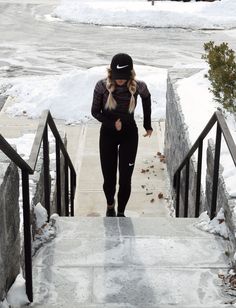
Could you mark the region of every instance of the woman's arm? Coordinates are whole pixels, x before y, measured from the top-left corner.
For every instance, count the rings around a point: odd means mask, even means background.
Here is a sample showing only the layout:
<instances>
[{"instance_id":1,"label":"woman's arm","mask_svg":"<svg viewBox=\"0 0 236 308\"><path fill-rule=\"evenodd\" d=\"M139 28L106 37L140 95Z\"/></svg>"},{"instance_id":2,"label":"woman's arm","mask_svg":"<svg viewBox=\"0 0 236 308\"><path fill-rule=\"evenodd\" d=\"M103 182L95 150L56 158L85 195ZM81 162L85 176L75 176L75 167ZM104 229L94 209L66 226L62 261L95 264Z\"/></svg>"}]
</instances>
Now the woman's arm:
<instances>
[{"instance_id":1,"label":"woman's arm","mask_svg":"<svg viewBox=\"0 0 236 308\"><path fill-rule=\"evenodd\" d=\"M151 97L150 95L146 98L142 98L143 115L143 127L144 127L146 131L153 130L151 124Z\"/></svg>"},{"instance_id":2,"label":"woman's arm","mask_svg":"<svg viewBox=\"0 0 236 308\"><path fill-rule=\"evenodd\" d=\"M150 134L151 133L147 131L151 131L153 130L151 124L151 96L149 91L145 82L141 81L138 81L138 92L141 97L142 102L143 114L143 126L147 132L149 136Z\"/></svg>"}]
</instances>

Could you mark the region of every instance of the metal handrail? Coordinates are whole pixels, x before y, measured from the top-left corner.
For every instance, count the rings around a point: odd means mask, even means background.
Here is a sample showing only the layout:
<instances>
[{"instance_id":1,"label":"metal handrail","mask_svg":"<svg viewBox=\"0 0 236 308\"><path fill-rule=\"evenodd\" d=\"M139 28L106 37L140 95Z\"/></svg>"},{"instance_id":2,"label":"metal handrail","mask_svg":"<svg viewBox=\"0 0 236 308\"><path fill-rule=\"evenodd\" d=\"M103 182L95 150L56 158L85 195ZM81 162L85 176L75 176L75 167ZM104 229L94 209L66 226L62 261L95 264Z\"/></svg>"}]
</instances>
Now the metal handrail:
<instances>
[{"instance_id":1,"label":"metal handrail","mask_svg":"<svg viewBox=\"0 0 236 308\"><path fill-rule=\"evenodd\" d=\"M50 216L50 182L49 159L48 125L56 141L56 181L57 203L57 213L61 216L61 175L60 154L63 154L65 161L64 177L65 181L65 212L66 216L74 216L74 199L76 183L76 173L70 158L66 149L51 115L49 110L47 110L42 113L33 144L30 155L29 160L26 162L4 138L0 133L0 149L9 159L15 163L17 167L21 169L22 175L23 218L24 224L24 244L25 266L26 293L31 303L33 300L32 263L31 246L31 236L30 213L29 182L29 174L33 174L35 170L41 146L43 144L44 188L44 205L47 211L49 218ZM69 178L69 169L70 171L70 181ZM70 195L70 201L69 198L69 193Z\"/></svg>"},{"instance_id":2,"label":"metal handrail","mask_svg":"<svg viewBox=\"0 0 236 308\"><path fill-rule=\"evenodd\" d=\"M199 217L200 206L201 184L202 158L203 141L204 139L215 124L217 122L215 145L214 165L213 176L212 196L210 214L211 219L215 217L216 213L217 195L219 174L220 156L221 142L222 132L228 148L235 166L236 166L236 146L233 139L223 115L221 111L216 111L212 116L206 126L203 130L175 172L174 177L173 185L176 191L176 217L179 217L180 197L180 186L181 172L185 166L185 185L184 208L184 217L188 217L188 210L189 178L189 169L190 159L197 149L198 150L197 173L196 195L195 204L195 217Z\"/></svg>"}]
</instances>

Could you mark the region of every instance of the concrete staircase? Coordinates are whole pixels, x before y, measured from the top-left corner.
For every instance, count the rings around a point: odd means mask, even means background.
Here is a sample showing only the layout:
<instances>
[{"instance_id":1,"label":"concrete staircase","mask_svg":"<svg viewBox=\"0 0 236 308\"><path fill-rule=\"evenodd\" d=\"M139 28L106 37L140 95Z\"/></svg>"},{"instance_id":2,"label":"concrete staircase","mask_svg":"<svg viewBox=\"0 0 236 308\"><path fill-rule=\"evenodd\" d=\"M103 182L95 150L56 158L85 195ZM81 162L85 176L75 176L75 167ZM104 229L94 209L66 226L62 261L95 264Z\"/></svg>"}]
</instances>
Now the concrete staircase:
<instances>
[{"instance_id":1,"label":"concrete staircase","mask_svg":"<svg viewBox=\"0 0 236 308\"><path fill-rule=\"evenodd\" d=\"M76 167L78 178L75 213L77 217L71 218L59 218L57 222L57 238L41 249L33 260L34 278L34 307L40 307L119 308L133 307L148 308L169 308L173 307L182 308L210 308L232 307L229 303L231 299L223 293L222 282L218 276L218 272L227 271L229 264L226 256L227 242L221 238L202 231L195 227L197 219L172 218L171 205L168 198L168 184L165 165L159 158L157 152L163 153L164 122L154 122L155 130L152 138L142 138L142 124L139 122L140 140L137 161L133 177L132 194L126 210L127 218L108 218L104 217L106 205L102 190L102 181L99 162L98 147L99 125L94 122L78 127L68 127L68 148ZM163 198L158 198L159 192L163 193Z\"/></svg>"},{"instance_id":2,"label":"concrete staircase","mask_svg":"<svg viewBox=\"0 0 236 308\"><path fill-rule=\"evenodd\" d=\"M64 307L97 308L104 307L115 308L120 307L165 308L176 307L180 308L225 307L233 307L225 304L231 300L222 293L221 280L217 275L228 268L228 262L225 254L226 244L224 240L211 234L198 230L194 225L197 219L153 218L148 217L120 218L80 217L82 218L59 218L57 222L58 234L55 240L43 247L35 258L33 263L34 275L34 307Z\"/></svg>"},{"instance_id":3,"label":"concrete staircase","mask_svg":"<svg viewBox=\"0 0 236 308\"><path fill-rule=\"evenodd\" d=\"M226 255L228 243L221 238L201 231L195 227L196 219L181 219L172 218L172 209L168 194L168 184L165 165L160 159L156 152L163 153L164 122L154 122L155 131L152 138L142 138L142 122L139 123L140 139L137 160L133 177L132 193L126 212L127 218L105 218L105 200L102 190L102 181L99 162L98 143L99 126L97 122L76 126L66 126L58 121L60 129L66 131L68 139L68 149L78 174L75 211L77 218L57 218L57 237L41 248L33 259L34 307L103 308L124 308L128 307L153 308L191 308L208 308L233 307L229 304L232 299L224 293L218 273L227 270L229 265ZM21 117L11 119L4 112L0 112L0 127L5 136L9 138L21 136L26 133L35 131L38 122ZM163 198L157 197L162 192Z\"/></svg>"}]
</instances>

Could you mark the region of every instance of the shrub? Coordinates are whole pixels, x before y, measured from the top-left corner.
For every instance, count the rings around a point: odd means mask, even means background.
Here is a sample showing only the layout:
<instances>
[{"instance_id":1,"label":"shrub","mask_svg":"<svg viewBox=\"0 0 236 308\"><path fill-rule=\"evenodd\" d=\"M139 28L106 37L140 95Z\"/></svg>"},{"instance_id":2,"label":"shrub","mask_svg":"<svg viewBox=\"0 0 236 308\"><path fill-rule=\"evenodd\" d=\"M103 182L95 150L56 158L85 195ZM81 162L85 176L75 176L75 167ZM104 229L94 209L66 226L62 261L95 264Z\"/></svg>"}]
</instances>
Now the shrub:
<instances>
[{"instance_id":1,"label":"shrub","mask_svg":"<svg viewBox=\"0 0 236 308\"><path fill-rule=\"evenodd\" d=\"M236 67L234 51L228 47L228 44L224 42L219 45L215 45L213 41L204 44L205 53L202 57L208 63L210 68L206 77L211 81L211 86L210 90L213 94L216 101L223 105L225 109L232 113L236 112Z\"/></svg>"}]
</instances>

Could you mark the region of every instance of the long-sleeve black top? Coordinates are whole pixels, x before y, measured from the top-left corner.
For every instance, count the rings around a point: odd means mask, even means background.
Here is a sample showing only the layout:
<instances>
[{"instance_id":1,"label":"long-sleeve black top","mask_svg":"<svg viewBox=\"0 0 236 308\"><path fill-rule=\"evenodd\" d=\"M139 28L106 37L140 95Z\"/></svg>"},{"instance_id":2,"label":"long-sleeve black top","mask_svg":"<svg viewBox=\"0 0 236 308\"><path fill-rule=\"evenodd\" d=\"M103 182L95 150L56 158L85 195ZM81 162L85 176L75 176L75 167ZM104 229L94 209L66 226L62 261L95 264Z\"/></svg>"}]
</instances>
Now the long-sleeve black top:
<instances>
[{"instance_id":1,"label":"long-sleeve black top","mask_svg":"<svg viewBox=\"0 0 236 308\"><path fill-rule=\"evenodd\" d=\"M131 95L128 89L126 84L122 86L116 86L115 90L112 94L117 103L117 107L113 110L105 109L105 104L106 104L109 93L106 87L106 79L101 79L103 80L98 81L96 85L94 90L93 101L91 111L92 115L106 127L115 128L115 121L120 118L122 125L127 126L131 125L135 123L134 116L134 112L130 113L129 110L129 106ZM151 96L149 91L145 82L136 80L137 86L137 90L134 95L135 99L135 104L137 104L137 96L140 95L142 101L143 113L143 125L146 130L152 130L151 123Z\"/></svg>"}]
</instances>

